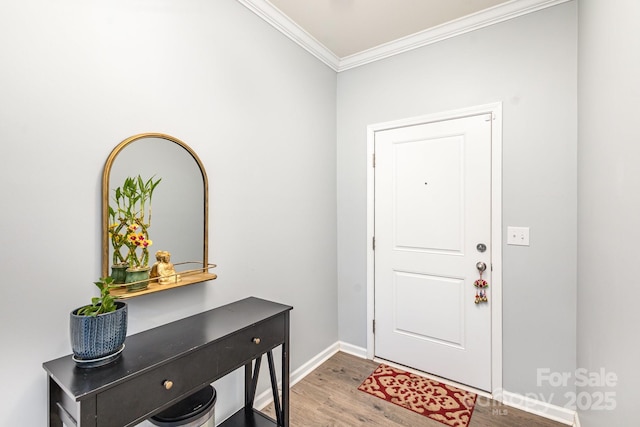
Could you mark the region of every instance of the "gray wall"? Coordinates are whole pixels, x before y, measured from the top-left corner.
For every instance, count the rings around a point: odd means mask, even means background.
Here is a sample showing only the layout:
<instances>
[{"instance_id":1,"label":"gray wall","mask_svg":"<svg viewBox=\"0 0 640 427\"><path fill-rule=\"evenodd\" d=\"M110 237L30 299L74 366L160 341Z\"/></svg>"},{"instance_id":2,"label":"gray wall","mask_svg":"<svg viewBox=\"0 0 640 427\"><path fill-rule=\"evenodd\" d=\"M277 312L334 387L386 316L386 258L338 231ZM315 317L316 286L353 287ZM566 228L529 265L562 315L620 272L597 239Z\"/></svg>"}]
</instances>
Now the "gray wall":
<instances>
[{"instance_id":1,"label":"gray wall","mask_svg":"<svg viewBox=\"0 0 640 427\"><path fill-rule=\"evenodd\" d=\"M67 313L88 301L97 291L92 283L100 275L100 187L102 167L113 146L132 134L161 131L182 139L196 151L207 169L210 187L210 261L217 264L217 281L130 300L130 334L251 295L292 304L292 366L293 370L337 341L336 250L336 117L336 74L234 0L184 1L151 0L96 2L73 0L62 2L9 0L0 3L0 174L2 206L0 212L2 308L0 312L1 377L6 385L0 392L0 425L43 426L46 419L46 379L41 363L70 353ZM217 419L222 419L243 403L242 376L236 373L218 384Z\"/></svg>"},{"instance_id":2,"label":"gray wall","mask_svg":"<svg viewBox=\"0 0 640 427\"><path fill-rule=\"evenodd\" d=\"M640 256L638 217L640 210L640 146L636 127L640 97L640 29L637 24L640 13L640 3L636 0L580 0L579 15L579 123L580 145L579 150L578 329L578 366L600 378L601 368L612 378L614 374L618 379L604 386L579 387L577 391L583 402L579 407L581 425L585 427L636 425L638 386L640 380L638 335L640 290L638 283L638 260ZM592 401L607 407L615 406L615 410L597 410L588 403Z\"/></svg>"},{"instance_id":3,"label":"gray wall","mask_svg":"<svg viewBox=\"0 0 640 427\"><path fill-rule=\"evenodd\" d=\"M531 247L503 246L503 278L504 388L508 391L542 399L563 407L567 402L562 394L575 390L572 384L562 387L538 386L537 369L543 367L555 372L574 372L576 365L576 173L577 116L576 95L577 52L576 3L570 2L338 74L338 288L340 340L366 348L366 143L366 126L374 123L500 101L503 105L503 225L529 226L531 230Z\"/></svg>"}]
</instances>

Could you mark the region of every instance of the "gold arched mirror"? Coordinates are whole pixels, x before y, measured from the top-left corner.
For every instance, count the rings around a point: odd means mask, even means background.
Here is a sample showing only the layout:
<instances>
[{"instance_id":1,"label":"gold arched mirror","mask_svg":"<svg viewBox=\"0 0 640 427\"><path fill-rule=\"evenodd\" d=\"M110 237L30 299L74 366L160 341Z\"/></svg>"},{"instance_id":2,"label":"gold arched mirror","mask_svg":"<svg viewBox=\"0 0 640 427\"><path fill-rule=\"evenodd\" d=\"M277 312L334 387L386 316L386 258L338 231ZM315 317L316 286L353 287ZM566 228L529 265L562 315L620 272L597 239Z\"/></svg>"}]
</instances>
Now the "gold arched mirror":
<instances>
[{"instance_id":1,"label":"gold arched mirror","mask_svg":"<svg viewBox=\"0 0 640 427\"><path fill-rule=\"evenodd\" d=\"M208 181L204 166L194 151L182 141L169 135L158 133L143 133L126 139L116 146L109 156L104 167L102 185L102 277L111 276L114 280L111 293L119 298L127 298L215 279L216 275L208 271L216 265L208 263ZM141 277L132 273L143 270L148 272Z\"/></svg>"}]
</instances>

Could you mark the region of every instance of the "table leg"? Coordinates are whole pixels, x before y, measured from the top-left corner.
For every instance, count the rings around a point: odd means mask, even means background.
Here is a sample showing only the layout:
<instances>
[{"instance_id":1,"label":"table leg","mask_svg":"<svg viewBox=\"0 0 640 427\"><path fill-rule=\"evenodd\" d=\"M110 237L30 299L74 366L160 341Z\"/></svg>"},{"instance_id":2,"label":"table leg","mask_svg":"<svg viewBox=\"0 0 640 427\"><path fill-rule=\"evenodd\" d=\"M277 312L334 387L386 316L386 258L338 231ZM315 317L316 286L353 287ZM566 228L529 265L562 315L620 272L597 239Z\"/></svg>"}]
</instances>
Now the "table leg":
<instances>
[{"instance_id":1,"label":"table leg","mask_svg":"<svg viewBox=\"0 0 640 427\"><path fill-rule=\"evenodd\" d=\"M49 411L48 412L48 427L63 427L63 423L59 411L61 410L58 405L62 398L62 390L54 380L50 376L48 380Z\"/></svg>"},{"instance_id":2,"label":"table leg","mask_svg":"<svg viewBox=\"0 0 640 427\"><path fill-rule=\"evenodd\" d=\"M255 359L255 366L252 374L252 362L247 363L245 366L245 408L252 409L254 404L255 397L259 375L261 362L261 357Z\"/></svg>"},{"instance_id":3,"label":"table leg","mask_svg":"<svg viewBox=\"0 0 640 427\"><path fill-rule=\"evenodd\" d=\"M289 350L290 342L289 344L290 330L290 312L285 312L285 338L282 347L282 425L284 427L289 427L289 415L290 377L290 361L289 356L290 348Z\"/></svg>"},{"instance_id":4,"label":"table leg","mask_svg":"<svg viewBox=\"0 0 640 427\"><path fill-rule=\"evenodd\" d=\"M280 399L277 386L277 379L275 371L275 368L272 351L270 349L267 353L272 391L274 403L274 411L276 415L277 425L282 427L283 423L283 419L281 407L280 403Z\"/></svg>"}]
</instances>

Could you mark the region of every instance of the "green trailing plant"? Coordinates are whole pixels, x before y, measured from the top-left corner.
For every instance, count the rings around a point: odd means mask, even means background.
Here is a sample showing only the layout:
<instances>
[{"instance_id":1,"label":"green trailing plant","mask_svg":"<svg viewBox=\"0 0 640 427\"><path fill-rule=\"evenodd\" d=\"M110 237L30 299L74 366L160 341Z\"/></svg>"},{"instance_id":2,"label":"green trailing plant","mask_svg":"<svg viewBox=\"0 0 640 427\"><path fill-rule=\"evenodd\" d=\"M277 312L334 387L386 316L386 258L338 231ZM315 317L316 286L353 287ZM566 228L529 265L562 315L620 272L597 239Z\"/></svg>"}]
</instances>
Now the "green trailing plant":
<instances>
[{"instance_id":1,"label":"green trailing plant","mask_svg":"<svg viewBox=\"0 0 640 427\"><path fill-rule=\"evenodd\" d=\"M94 317L98 315L115 311L117 307L116 306L115 299L110 293L110 287L113 282L113 278L109 277L105 277L94 283L100 290L100 297L93 297L90 305L87 305L77 310L76 314L83 316L92 316Z\"/></svg>"}]
</instances>

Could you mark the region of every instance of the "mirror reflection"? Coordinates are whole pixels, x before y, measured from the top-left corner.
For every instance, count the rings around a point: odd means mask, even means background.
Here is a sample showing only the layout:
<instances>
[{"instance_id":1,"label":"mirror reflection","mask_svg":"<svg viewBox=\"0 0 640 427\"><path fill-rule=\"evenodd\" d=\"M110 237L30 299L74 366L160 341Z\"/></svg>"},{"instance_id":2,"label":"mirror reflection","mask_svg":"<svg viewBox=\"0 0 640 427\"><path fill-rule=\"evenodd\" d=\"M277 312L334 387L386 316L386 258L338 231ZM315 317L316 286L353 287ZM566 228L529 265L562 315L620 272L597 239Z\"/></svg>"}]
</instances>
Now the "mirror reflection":
<instances>
[{"instance_id":1,"label":"mirror reflection","mask_svg":"<svg viewBox=\"0 0 640 427\"><path fill-rule=\"evenodd\" d=\"M108 158L103 175L103 277L109 275L115 277L118 288L112 292L126 297L214 279L216 277L207 270L213 266L208 264L207 217L207 197L208 193L206 173L198 157L185 143L171 136L162 134L141 134L127 139L118 145ZM113 265L125 260L122 279L118 279ZM142 259L147 266L146 276L134 275L132 271L141 269ZM147 201L144 196L145 186L153 188L152 197ZM145 201L141 207L140 190ZM114 256L114 246L121 256Z\"/></svg>"}]
</instances>

